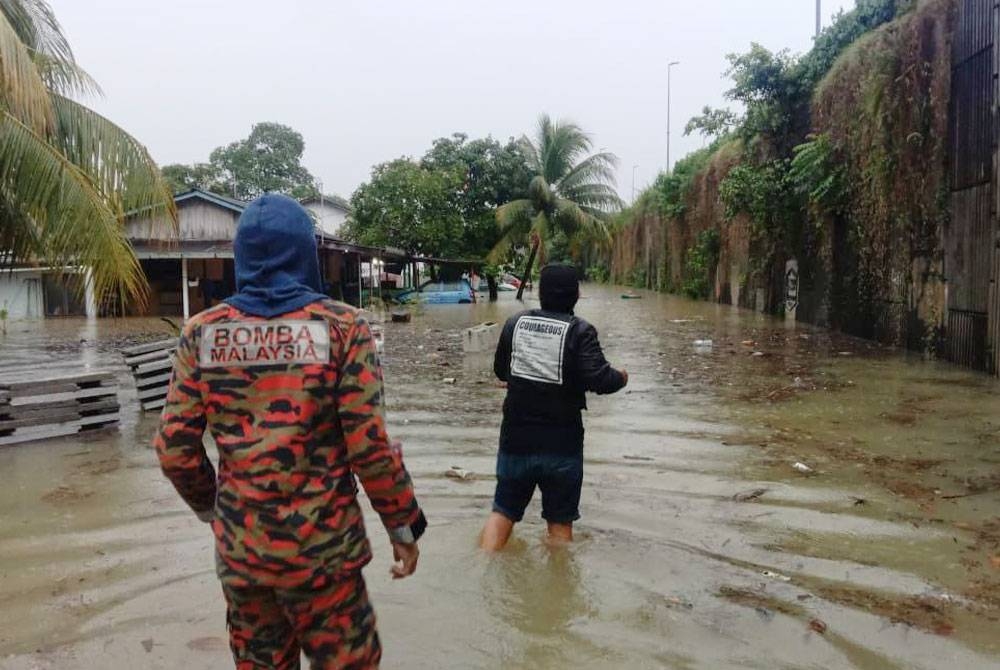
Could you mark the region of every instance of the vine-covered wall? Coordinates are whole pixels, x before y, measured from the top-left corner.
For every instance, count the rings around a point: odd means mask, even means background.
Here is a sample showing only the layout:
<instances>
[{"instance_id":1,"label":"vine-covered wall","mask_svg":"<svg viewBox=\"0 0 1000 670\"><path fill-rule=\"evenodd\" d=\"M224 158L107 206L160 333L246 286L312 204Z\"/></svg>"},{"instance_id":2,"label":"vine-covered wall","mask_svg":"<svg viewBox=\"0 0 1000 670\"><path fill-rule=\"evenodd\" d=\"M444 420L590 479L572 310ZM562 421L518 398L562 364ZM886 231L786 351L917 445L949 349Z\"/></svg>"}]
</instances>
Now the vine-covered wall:
<instances>
[{"instance_id":1,"label":"vine-covered wall","mask_svg":"<svg viewBox=\"0 0 1000 670\"><path fill-rule=\"evenodd\" d=\"M773 86L754 98L741 125L722 135L712 147L681 160L670 175L662 175L618 221L605 272L614 281L775 312L783 310L783 270L789 257L799 260L801 282L799 319L933 352L938 345L945 312L941 231L947 216L947 132L955 0L902 1L862 0L857 11L842 18L813 52L796 61L785 54L771 54L757 47L745 56L731 58L736 86L730 97L740 100L740 86Z\"/></svg>"}]
</instances>

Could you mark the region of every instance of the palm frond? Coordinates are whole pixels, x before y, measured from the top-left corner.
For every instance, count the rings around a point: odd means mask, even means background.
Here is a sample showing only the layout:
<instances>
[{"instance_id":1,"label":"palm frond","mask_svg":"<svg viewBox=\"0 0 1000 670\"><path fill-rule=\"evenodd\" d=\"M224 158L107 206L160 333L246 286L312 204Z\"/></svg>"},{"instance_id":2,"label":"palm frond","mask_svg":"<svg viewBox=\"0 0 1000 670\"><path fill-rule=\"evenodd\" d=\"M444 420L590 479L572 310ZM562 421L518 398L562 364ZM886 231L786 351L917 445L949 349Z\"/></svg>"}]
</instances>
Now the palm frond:
<instances>
[{"instance_id":1,"label":"palm frond","mask_svg":"<svg viewBox=\"0 0 1000 670\"><path fill-rule=\"evenodd\" d=\"M52 127L53 113L48 89L32 57L32 52L24 42L10 21L6 12L0 10L0 103L10 113L35 132L42 133Z\"/></svg>"},{"instance_id":2,"label":"palm frond","mask_svg":"<svg viewBox=\"0 0 1000 670\"><path fill-rule=\"evenodd\" d=\"M571 200L579 205L607 212L619 211L624 204L616 190L607 185L590 183L592 184L583 184L574 188L560 190L560 195L566 199Z\"/></svg>"},{"instance_id":3,"label":"palm frond","mask_svg":"<svg viewBox=\"0 0 1000 670\"><path fill-rule=\"evenodd\" d=\"M599 183L614 186L616 182L616 170L618 166L618 159L614 154L603 152L589 156L573 166L557 185L557 188L571 188L580 184Z\"/></svg>"},{"instance_id":4,"label":"palm frond","mask_svg":"<svg viewBox=\"0 0 1000 670\"><path fill-rule=\"evenodd\" d=\"M19 227L13 231L5 230L5 236L25 240L14 245L15 253L22 254L29 250L50 264L88 267L95 292L100 301L112 296L129 297L141 302L145 296L141 269L125 235L121 219L88 176L41 135L10 113L4 111L0 117L0 197L6 209L20 214L4 224ZM12 262L34 260L30 257L12 258Z\"/></svg>"},{"instance_id":5,"label":"palm frond","mask_svg":"<svg viewBox=\"0 0 1000 670\"><path fill-rule=\"evenodd\" d=\"M495 214L499 232L498 240L487 256L487 260L492 263L498 263L506 254L517 238L523 238L530 229L534 209L530 200L515 200L498 207Z\"/></svg>"},{"instance_id":6,"label":"palm frond","mask_svg":"<svg viewBox=\"0 0 1000 670\"><path fill-rule=\"evenodd\" d=\"M541 168L540 174L550 183L554 184L559 182L571 171L573 166L580 157L587 154L592 147L592 140L577 124L566 121L554 121L547 115L542 115L539 120L536 142Z\"/></svg>"},{"instance_id":7,"label":"palm frond","mask_svg":"<svg viewBox=\"0 0 1000 670\"><path fill-rule=\"evenodd\" d=\"M145 147L125 131L100 114L64 96L54 95L53 100L57 124L51 141L70 161L86 173L105 197L117 215L121 216L128 212L142 211L155 220L177 222L172 191Z\"/></svg>"},{"instance_id":8,"label":"palm frond","mask_svg":"<svg viewBox=\"0 0 1000 670\"><path fill-rule=\"evenodd\" d=\"M62 60L42 53L35 53L34 59L39 72L44 82L51 92L67 96L102 96L103 92L98 83L81 67L73 61Z\"/></svg>"},{"instance_id":9,"label":"palm frond","mask_svg":"<svg viewBox=\"0 0 1000 670\"><path fill-rule=\"evenodd\" d=\"M33 53L40 53L57 60L73 62L74 58L71 48L51 8L46 0L0 0L0 11L5 17L23 44Z\"/></svg>"}]
</instances>

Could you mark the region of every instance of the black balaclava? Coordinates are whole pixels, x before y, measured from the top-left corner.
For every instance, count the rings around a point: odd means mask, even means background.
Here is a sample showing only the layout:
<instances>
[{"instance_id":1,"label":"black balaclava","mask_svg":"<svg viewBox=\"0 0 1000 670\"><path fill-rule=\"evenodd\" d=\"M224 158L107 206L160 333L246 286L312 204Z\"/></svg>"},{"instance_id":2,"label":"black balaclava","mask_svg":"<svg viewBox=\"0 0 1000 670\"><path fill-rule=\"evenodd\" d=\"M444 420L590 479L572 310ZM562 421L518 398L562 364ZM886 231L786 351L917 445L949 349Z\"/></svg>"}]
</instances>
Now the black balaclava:
<instances>
[{"instance_id":1,"label":"black balaclava","mask_svg":"<svg viewBox=\"0 0 1000 670\"><path fill-rule=\"evenodd\" d=\"M579 297L579 283L577 271L574 267L557 264L552 264L544 267L541 271L540 278L539 293L542 309L548 311L572 314Z\"/></svg>"}]
</instances>

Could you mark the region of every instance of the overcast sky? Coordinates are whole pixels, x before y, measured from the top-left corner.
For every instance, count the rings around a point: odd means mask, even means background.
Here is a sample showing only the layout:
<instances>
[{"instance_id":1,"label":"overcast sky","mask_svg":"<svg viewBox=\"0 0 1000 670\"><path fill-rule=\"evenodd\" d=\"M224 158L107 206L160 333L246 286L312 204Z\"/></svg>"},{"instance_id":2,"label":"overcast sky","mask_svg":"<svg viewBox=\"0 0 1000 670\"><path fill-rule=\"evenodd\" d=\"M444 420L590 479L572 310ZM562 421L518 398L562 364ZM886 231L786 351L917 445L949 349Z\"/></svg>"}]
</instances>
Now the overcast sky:
<instances>
[{"instance_id":1,"label":"overcast sky","mask_svg":"<svg viewBox=\"0 0 1000 670\"><path fill-rule=\"evenodd\" d=\"M102 85L106 97L91 104L141 139L160 163L205 161L213 148L246 136L255 121L277 121L302 132L307 143L304 163L330 193L349 196L377 163L404 155L420 156L435 138L458 132L504 139L530 131L540 113L574 120L593 135L595 144L620 156L619 192L631 198L633 165L637 165L638 186L648 183L666 163L666 62L681 61L673 71L673 160L702 145L701 138L682 136L683 125L706 104L723 105L725 55L758 42L771 49L808 50L815 24L815 0L507 0L489 3L466 0L172 0L50 0L80 62ZM853 7L853 0L823 0L824 24L837 10Z\"/></svg>"}]
</instances>

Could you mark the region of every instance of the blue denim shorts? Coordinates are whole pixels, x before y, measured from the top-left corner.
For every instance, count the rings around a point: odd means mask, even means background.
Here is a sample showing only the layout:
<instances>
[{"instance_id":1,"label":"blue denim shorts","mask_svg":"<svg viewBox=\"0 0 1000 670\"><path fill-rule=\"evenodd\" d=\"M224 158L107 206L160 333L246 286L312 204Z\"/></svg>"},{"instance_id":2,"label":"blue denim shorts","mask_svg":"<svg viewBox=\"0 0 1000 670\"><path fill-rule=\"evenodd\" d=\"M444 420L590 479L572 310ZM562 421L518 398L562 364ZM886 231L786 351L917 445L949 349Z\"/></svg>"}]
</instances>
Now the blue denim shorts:
<instances>
[{"instance_id":1,"label":"blue denim shorts","mask_svg":"<svg viewBox=\"0 0 1000 670\"><path fill-rule=\"evenodd\" d=\"M569 456L543 454L539 455L510 454L500 451L497 462L497 482L493 510L516 522L523 520L524 512L532 497L536 486L542 491L542 518L551 523L568 524L580 518L579 507L583 477L583 455Z\"/></svg>"}]
</instances>

